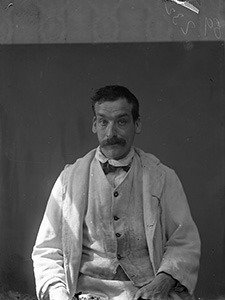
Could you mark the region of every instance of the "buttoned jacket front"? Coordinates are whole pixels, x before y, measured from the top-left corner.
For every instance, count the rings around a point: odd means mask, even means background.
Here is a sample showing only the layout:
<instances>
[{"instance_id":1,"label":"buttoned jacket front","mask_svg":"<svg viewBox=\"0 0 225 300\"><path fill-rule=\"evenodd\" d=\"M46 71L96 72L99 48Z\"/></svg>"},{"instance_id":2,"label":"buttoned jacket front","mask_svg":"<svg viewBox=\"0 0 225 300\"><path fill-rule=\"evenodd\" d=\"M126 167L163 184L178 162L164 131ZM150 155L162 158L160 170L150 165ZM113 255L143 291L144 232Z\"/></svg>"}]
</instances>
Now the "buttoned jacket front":
<instances>
[{"instance_id":1,"label":"buttoned jacket front","mask_svg":"<svg viewBox=\"0 0 225 300\"><path fill-rule=\"evenodd\" d=\"M149 254L155 275L160 272L165 272L171 275L192 294L196 285L200 254L200 241L198 231L190 213L189 207L181 184L175 172L161 163L155 156L146 153L135 147L135 152L139 155L143 171L143 207L145 231ZM76 290L76 286L79 273L82 251L83 221L86 209L89 190L90 165L95 155L95 149L71 165L64 169L58 178L52 190L32 254L38 299L45 299L47 289L51 285L58 282L63 284L72 298ZM174 300L177 297L174 292Z\"/></svg>"}]
</instances>

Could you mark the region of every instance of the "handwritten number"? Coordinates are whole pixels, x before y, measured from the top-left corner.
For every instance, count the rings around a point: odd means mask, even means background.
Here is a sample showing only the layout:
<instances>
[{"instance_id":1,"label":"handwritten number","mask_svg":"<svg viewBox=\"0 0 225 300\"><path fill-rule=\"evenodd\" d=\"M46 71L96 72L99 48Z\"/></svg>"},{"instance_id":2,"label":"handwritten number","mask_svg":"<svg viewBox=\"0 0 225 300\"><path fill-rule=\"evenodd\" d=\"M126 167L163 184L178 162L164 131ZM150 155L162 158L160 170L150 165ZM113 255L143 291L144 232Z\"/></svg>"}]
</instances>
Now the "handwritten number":
<instances>
[{"instance_id":1,"label":"handwritten number","mask_svg":"<svg viewBox=\"0 0 225 300\"><path fill-rule=\"evenodd\" d=\"M210 25L207 17L205 17L205 36L207 36L207 26L211 27L210 26ZM210 20L212 21L211 18Z\"/></svg>"},{"instance_id":2,"label":"handwritten number","mask_svg":"<svg viewBox=\"0 0 225 300\"><path fill-rule=\"evenodd\" d=\"M216 18L214 18L214 22L215 21L217 26L214 27L214 33L217 39L220 39L221 37L221 28L220 30L221 26L219 20Z\"/></svg>"},{"instance_id":3,"label":"handwritten number","mask_svg":"<svg viewBox=\"0 0 225 300\"><path fill-rule=\"evenodd\" d=\"M186 31L181 27L180 28L183 34L186 35L187 35L189 28L192 23L194 29L196 27L194 22L193 21L189 21L187 24Z\"/></svg>"},{"instance_id":4,"label":"handwritten number","mask_svg":"<svg viewBox=\"0 0 225 300\"><path fill-rule=\"evenodd\" d=\"M207 35L207 31L208 19L209 18L205 17L205 37Z\"/></svg>"},{"instance_id":5,"label":"handwritten number","mask_svg":"<svg viewBox=\"0 0 225 300\"><path fill-rule=\"evenodd\" d=\"M209 19L205 18L207 19L207 23L210 29L211 28L212 30L213 26L213 22L211 18L207 18Z\"/></svg>"},{"instance_id":6,"label":"handwritten number","mask_svg":"<svg viewBox=\"0 0 225 300\"><path fill-rule=\"evenodd\" d=\"M189 21L187 24L187 27L185 31L181 26L180 28L183 34L186 35L187 35L190 25L191 25L191 23L194 28L196 27L194 22L193 21ZM177 21L174 20L181 18L179 17L183 18L184 16L183 14L179 14L175 16L172 19L173 24L176 25L177 25ZM172 8L169 10L165 2L165 6L166 12L168 15L172 15L171 14L176 12L175 9Z\"/></svg>"},{"instance_id":7,"label":"handwritten number","mask_svg":"<svg viewBox=\"0 0 225 300\"><path fill-rule=\"evenodd\" d=\"M171 15L173 11L175 14L175 11L172 7L169 11L167 6L165 2L165 8L168 15Z\"/></svg>"},{"instance_id":8,"label":"handwritten number","mask_svg":"<svg viewBox=\"0 0 225 300\"><path fill-rule=\"evenodd\" d=\"M213 19L213 20L210 18L208 18L206 16L205 21L205 36L207 36L207 26L211 29L213 29L214 34L217 39L220 39L221 37L221 26L219 20L216 18ZM217 23L215 25L214 27L214 23ZM214 19L214 22L213 21Z\"/></svg>"},{"instance_id":9,"label":"handwritten number","mask_svg":"<svg viewBox=\"0 0 225 300\"><path fill-rule=\"evenodd\" d=\"M175 22L175 19L178 19L180 17L184 17L184 15L183 14L179 14L176 16L174 16L172 21L174 25L177 25L177 22Z\"/></svg>"},{"instance_id":10,"label":"handwritten number","mask_svg":"<svg viewBox=\"0 0 225 300\"><path fill-rule=\"evenodd\" d=\"M220 39L221 37L221 26L219 20L216 18L212 19L212 18L205 17L205 36L207 36L207 28L213 30L214 34L217 39ZM187 24L187 26L185 30L183 27L180 27L181 30L184 35L187 35L189 30L192 24L193 29L194 28L196 27L195 23L193 21L189 20ZM172 22L176 27L178 24L176 20L177 19L182 18L185 16L182 14L178 14L172 18ZM170 8L169 10L165 2L165 9L167 14L170 15L173 13L177 12L176 11L174 8Z\"/></svg>"}]
</instances>

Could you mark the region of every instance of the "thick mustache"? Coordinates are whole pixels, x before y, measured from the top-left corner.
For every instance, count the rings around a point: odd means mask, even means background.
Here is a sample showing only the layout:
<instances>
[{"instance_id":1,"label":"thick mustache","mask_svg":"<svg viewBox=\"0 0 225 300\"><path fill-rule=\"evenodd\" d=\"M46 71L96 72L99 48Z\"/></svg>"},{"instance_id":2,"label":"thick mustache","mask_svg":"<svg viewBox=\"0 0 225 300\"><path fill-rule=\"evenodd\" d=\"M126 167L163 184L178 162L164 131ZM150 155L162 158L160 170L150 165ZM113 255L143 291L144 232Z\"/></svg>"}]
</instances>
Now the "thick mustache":
<instances>
[{"instance_id":1,"label":"thick mustache","mask_svg":"<svg viewBox=\"0 0 225 300\"><path fill-rule=\"evenodd\" d=\"M118 144L122 146L123 146L127 143L126 142L124 139L116 137L111 137L113 138L107 139L105 140L100 143L100 145L101 147L113 145Z\"/></svg>"}]
</instances>

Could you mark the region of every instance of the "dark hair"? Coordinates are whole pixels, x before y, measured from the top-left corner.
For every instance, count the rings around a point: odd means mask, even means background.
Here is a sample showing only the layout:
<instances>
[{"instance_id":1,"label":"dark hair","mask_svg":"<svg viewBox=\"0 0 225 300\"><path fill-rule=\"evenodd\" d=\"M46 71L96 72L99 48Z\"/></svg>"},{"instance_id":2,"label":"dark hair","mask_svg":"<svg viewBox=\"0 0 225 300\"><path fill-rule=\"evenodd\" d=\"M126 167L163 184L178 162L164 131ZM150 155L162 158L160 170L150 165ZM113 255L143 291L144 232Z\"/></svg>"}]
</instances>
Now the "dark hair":
<instances>
[{"instance_id":1,"label":"dark hair","mask_svg":"<svg viewBox=\"0 0 225 300\"><path fill-rule=\"evenodd\" d=\"M94 94L92 98L91 96L92 108L95 115L95 105L98 101L98 103L102 103L106 101L115 101L119 99L119 98L126 99L128 103L132 103L132 116L134 121L136 121L139 117L139 104L138 100L135 96L135 95L130 92L126 87L117 85L110 85L97 89Z\"/></svg>"}]
</instances>

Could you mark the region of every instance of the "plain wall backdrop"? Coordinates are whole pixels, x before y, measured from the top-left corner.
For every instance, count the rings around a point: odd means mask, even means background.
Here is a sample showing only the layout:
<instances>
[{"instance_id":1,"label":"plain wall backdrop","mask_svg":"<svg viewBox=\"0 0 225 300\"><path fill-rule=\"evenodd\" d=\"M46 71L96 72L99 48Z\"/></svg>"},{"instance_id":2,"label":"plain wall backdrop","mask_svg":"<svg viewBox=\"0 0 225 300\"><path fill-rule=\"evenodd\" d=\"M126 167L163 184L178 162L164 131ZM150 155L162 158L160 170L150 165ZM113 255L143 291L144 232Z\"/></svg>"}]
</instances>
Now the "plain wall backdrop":
<instances>
[{"instance_id":1,"label":"plain wall backdrop","mask_svg":"<svg viewBox=\"0 0 225 300\"><path fill-rule=\"evenodd\" d=\"M188 0L200 10L198 14L174 2L165 0L64 0L0 0L0 43L10 44L31 43L92 43L115 42L141 42L164 41L180 41L184 40L199 41L215 41L225 39L225 4L224 0Z\"/></svg>"},{"instance_id":2,"label":"plain wall backdrop","mask_svg":"<svg viewBox=\"0 0 225 300\"><path fill-rule=\"evenodd\" d=\"M225 255L225 214L224 195L225 170L224 155L225 151L224 138L224 44L220 42L181 42L179 43L147 43L121 44L33 45L1 46L0 53L0 140L1 144L0 153L0 226L1 230L0 245L0 288L15 290L20 292L34 294L34 280L30 256L40 222L53 184L65 164L71 163L97 145L96 137L91 133L92 114L90 100L93 90L107 84L119 84L127 86L139 99L143 126L142 134L136 137L136 145L146 151L154 154L164 163L175 169L182 182L188 198L193 217L199 229L202 242L202 252L201 265L196 293L197 297L214 299L225 293L224 275Z\"/></svg>"}]
</instances>

